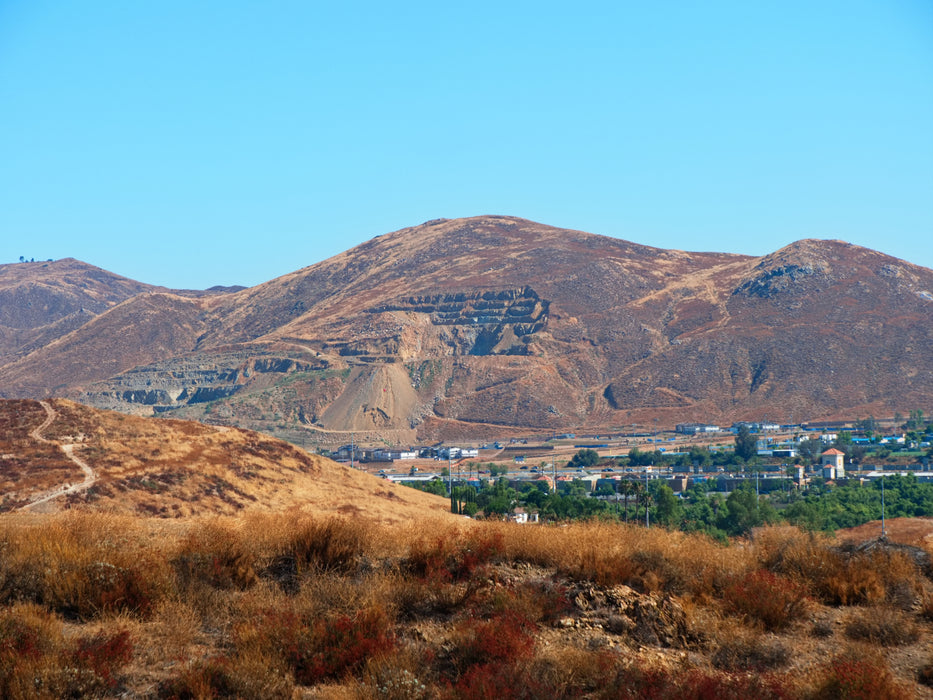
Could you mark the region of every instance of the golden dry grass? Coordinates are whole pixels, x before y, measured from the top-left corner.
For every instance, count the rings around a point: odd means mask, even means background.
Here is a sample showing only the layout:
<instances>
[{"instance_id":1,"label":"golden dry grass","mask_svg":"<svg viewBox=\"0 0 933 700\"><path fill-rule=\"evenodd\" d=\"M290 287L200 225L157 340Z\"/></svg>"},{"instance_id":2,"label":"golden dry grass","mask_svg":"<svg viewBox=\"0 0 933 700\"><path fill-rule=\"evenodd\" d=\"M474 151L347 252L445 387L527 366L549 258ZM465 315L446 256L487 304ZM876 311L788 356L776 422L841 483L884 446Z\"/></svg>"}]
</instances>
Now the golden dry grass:
<instances>
[{"instance_id":1,"label":"golden dry grass","mask_svg":"<svg viewBox=\"0 0 933 700\"><path fill-rule=\"evenodd\" d=\"M65 481L79 482L82 471L69 461L56 444L74 444L74 452L97 473L97 481L89 490L50 501L49 507L174 518L213 514L290 511L359 516L388 523L423 519L429 513L440 519L453 519L446 499L397 485L303 451L281 441L251 431L213 427L186 421L150 419L98 410L64 400L50 401L58 416L44 433L53 444L41 443L28 435L44 419L44 412L37 402L0 402L0 427L7 426L0 448L6 459L0 460L0 479L5 465L17 471L6 481L7 509L24 504L24 497L54 488Z\"/></svg>"},{"instance_id":2,"label":"golden dry grass","mask_svg":"<svg viewBox=\"0 0 933 700\"><path fill-rule=\"evenodd\" d=\"M915 682L930 659L921 653L933 640L933 625L921 606L893 608L890 597L821 603L827 580L863 565L878 575L882 591L901 578L928 596L933 587L916 566L892 553L851 551L828 539L785 528L760 531L754 540L723 546L704 537L593 522L552 528L454 521L410 521L393 525L357 518L254 512L244 516L170 520L68 511L55 515L11 514L0 517L0 687L9 697L28 697L24 684L29 673L44 679L46 695L92 692L103 695L289 697L297 690L321 697L507 697L523 686L539 697L695 697L690 693L802 698L823 697L833 689L862 687L889 697L924 696L928 688ZM755 601L770 601L767 592L728 603L749 581L792 581L810 596L808 619L791 616L772 632L762 632ZM836 674L840 645L850 649L844 671ZM686 624L680 634L664 636L665 625Z\"/></svg>"},{"instance_id":3,"label":"golden dry grass","mask_svg":"<svg viewBox=\"0 0 933 700\"><path fill-rule=\"evenodd\" d=\"M73 445L100 474L100 482L88 498L72 497L58 514L0 514L0 695L29 698L29 679L41 678L38 697L91 694L154 697L291 697L295 692L344 698L473 697L775 697L808 698L861 688L881 697L933 696L917 679L933 660L921 652L933 642L933 586L914 549L876 544L854 545L787 527L763 528L753 538L724 545L705 536L601 522L524 526L501 522L476 522L449 515L447 500L391 484L247 431L121 416L58 400L46 438ZM28 433L42 417L28 401L20 419L9 423L13 442L28 453ZM877 614L896 621L894 626L874 623Z\"/></svg>"}]
</instances>

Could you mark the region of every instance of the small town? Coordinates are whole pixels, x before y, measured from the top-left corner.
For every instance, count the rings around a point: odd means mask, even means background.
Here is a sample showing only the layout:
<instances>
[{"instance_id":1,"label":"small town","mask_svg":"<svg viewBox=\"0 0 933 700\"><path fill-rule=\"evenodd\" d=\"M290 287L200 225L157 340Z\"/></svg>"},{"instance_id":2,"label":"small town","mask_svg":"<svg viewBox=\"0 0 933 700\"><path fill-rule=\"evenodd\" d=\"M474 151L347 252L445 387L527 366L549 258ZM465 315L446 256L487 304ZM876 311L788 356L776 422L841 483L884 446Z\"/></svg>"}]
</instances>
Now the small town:
<instances>
[{"instance_id":1,"label":"small town","mask_svg":"<svg viewBox=\"0 0 933 700\"><path fill-rule=\"evenodd\" d=\"M413 446L403 449L369 448L347 443L329 455L334 459L392 482L451 497L454 511L473 517L503 517L520 523L539 522L543 514L521 498L511 499L506 509L494 501L479 509L476 498L486 490L508 488L518 494L526 492L583 496L602 502L604 513L616 512L624 500L623 518L629 519L628 497L644 506L645 494L670 493L680 501L696 490L725 497L737 490L752 489L757 496L807 493L812 486L821 490L838 486L864 486L895 476L914 478L919 483L933 484L933 431L918 409L905 421L900 415L888 421L838 421L784 425L765 420L737 422L728 427L702 423L678 423L673 430L636 431L589 435L557 434L544 439L516 438L474 446L454 445ZM457 505L465 497L467 506Z\"/></svg>"}]
</instances>

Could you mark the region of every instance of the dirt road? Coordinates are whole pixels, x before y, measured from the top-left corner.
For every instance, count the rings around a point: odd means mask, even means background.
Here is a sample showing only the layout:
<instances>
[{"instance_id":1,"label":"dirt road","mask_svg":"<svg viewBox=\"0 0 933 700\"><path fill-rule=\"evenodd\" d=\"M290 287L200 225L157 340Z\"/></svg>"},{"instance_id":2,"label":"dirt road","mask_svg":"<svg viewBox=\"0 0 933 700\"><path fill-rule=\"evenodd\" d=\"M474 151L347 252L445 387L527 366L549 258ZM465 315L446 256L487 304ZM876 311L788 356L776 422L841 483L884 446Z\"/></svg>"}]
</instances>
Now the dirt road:
<instances>
[{"instance_id":1,"label":"dirt road","mask_svg":"<svg viewBox=\"0 0 933 700\"><path fill-rule=\"evenodd\" d=\"M57 419L57 414L53 407L45 401L39 401L48 416L42 424L29 433L31 437L39 442L47 444L56 444L69 459L83 471L84 481L78 484L65 483L36 497L26 505L19 508L19 510L30 510L40 505L69 494L76 493L90 488L97 481L97 476L93 469L83 460L74 454L75 445L71 443L63 444L47 439L43 433Z\"/></svg>"}]
</instances>

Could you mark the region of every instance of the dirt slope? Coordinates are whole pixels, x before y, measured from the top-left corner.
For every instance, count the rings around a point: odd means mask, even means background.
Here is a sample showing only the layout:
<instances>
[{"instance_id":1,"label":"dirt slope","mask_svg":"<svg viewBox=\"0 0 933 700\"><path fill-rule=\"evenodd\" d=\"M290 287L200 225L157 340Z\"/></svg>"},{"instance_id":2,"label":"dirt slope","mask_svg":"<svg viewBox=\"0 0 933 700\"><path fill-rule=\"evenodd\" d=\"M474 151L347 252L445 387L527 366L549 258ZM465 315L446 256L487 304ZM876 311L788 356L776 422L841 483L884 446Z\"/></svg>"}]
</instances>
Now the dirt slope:
<instances>
[{"instance_id":1,"label":"dirt slope","mask_svg":"<svg viewBox=\"0 0 933 700\"><path fill-rule=\"evenodd\" d=\"M55 414L52 421L37 401L0 401L0 508L5 511L19 509L60 489L63 484L78 484L85 478L79 465L69 457L70 452L94 471L95 481L89 488L45 501L42 510L77 509L169 517L297 509L305 513L357 515L383 522L407 521L428 516L452 518L447 500L402 486L398 486L251 431L207 426L193 422L135 417L91 408L65 400L48 401Z\"/></svg>"}]
</instances>

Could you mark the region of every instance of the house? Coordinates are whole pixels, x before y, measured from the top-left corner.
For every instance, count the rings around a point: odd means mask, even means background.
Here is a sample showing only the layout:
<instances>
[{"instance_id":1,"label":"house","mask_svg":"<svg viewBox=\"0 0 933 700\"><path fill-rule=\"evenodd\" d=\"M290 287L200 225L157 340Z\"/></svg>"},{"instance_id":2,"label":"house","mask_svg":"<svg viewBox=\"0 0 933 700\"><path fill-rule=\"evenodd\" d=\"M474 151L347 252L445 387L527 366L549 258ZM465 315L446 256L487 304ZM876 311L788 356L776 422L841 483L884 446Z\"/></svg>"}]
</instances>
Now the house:
<instances>
[{"instance_id":1,"label":"house","mask_svg":"<svg viewBox=\"0 0 933 700\"><path fill-rule=\"evenodd\" d=\"M732 424L731 432L737 433L739 429L744 426L751 432L775 432L780 430L781 428L780 424L767 421L740 421Z\"/></svg>"},{"instance_id":2,"label":"house","mask_svg":"<svg viewBox=\"0 0 933 700\"><path fill-rule=\"evenodd\" d=\"M371 455L370 451L363 449L356 445L342 445L335 451L336 459L339 460L351 460L358 462L366 460Z\"/></svg>"},{"instance_id":3,"label":"house","mask_svg":"<svg viewBox=\"0 0 933 700\"><path fill-rule=\"evenodd\" d=\"M393 461L414 459L418 458L419 454L417 451L389 450L384 449L378 449L373 451L373 461Z\"/></svg>"},{"instance_id":4,"label":"house","mask_svg":"<svg viewBox=\"0 0 933 700\"><path fill-rule=\"evenodd\" d=\"M438 456L445 459L452 459L471 458L479 456L479 450L476 448L446 447L438 450Z\"/></svg>"},{"instance_id":5,"label":"house","mask_svg":"<svg viewBox=\"0 0 933 700\"><path fill-rule=\"evenodd\" d=\"M529 523L535 523L539 522L539 514L536 512L528 512L523 508L517 507L509 514L509 519L513 522L522 524Z\"/></svg>"},{"instance_id":6,"label":"house","mask_svg":"<svg viewBox=\"0 0 933 700\"><path fill-rule=\"evenodd\" d=\"M675 431L680 434L693 435L719 432L720 428L716 425L697 423L683 423L675 425Z\"/></svg>"},{"instance_id":7,"label":"house","mask_svg":"<svg viewBox=\"0 0 933 700\"><path fill-rule=\"evenodd\" d=\"M821 454L821 462L824 477L830 479L837 479L845 477L844 461L845 453L835 448L831 448Z\"/></svg>"}]
</instances>

